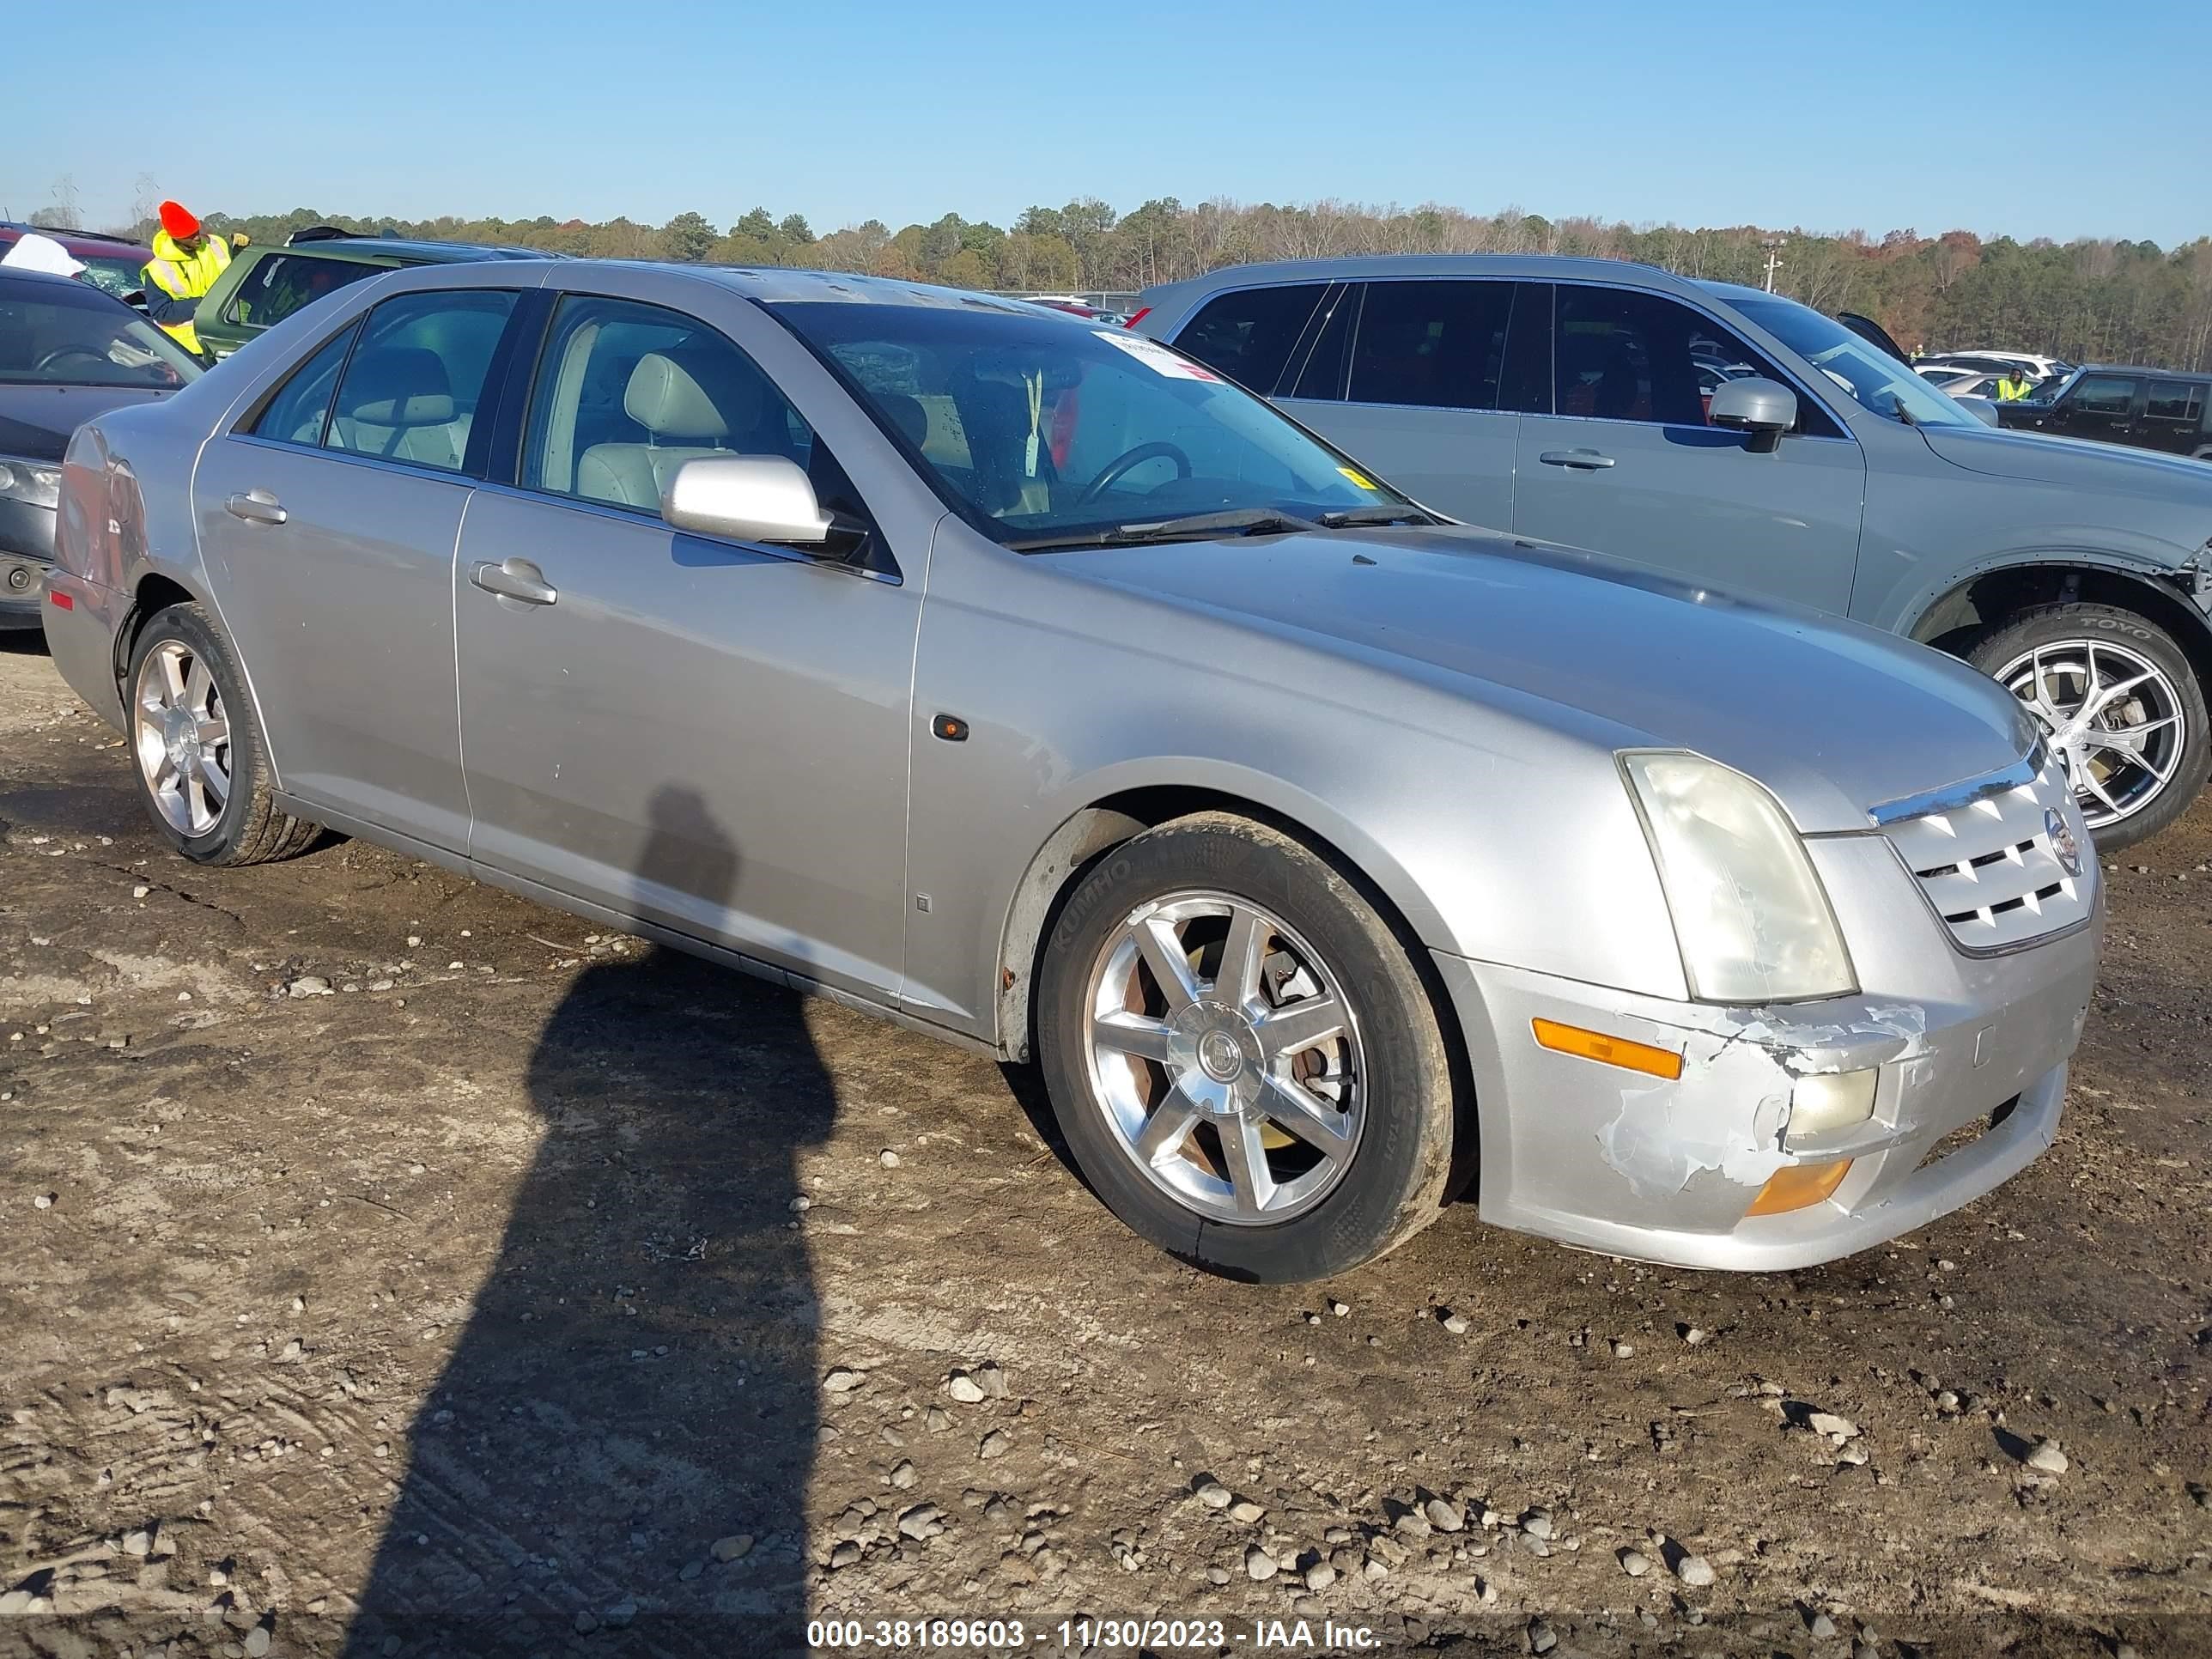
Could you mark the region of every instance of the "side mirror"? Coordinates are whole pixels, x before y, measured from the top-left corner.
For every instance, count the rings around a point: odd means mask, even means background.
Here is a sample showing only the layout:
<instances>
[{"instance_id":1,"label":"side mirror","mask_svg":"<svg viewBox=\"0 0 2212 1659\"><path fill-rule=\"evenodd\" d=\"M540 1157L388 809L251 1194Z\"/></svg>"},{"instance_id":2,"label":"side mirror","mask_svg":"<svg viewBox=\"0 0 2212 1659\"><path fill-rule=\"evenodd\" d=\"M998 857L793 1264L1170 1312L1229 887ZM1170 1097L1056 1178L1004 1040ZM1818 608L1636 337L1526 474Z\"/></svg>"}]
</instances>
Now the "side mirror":
<instances>
[{"instance_id":1,"label":"side mirror","mask_svg":"<svg viewBox=\"0 0 2212 1659\"><path fill-rule=\"evenodd\" d=\"M677 530L744 541L790 544L813 550L829 544L835 525L831 515L822 509L806 472L786 457L731 455L699 456L680 465L664 489L660 505L662 520Z\"/></svg>"},{"instance_id":2,"label":"side mirror","mask_svg":"<svg viewBox=\"0 0 2212 1659\"><path fill-rule=\"evenodd\" d=\"M1754 376L1726 381L1714 391L1708 416L1711 425L1741 429L1752 439L1748 447L1757 452L1769 452L1778 447L1781 435L1796 423L1798 407L1796 394L1789 388L1768 379Z\"/></svg>"},{"instance_id":3,"label":"side mirror","mask_svg":"<svg viewBox=\"0 0 2212 1659\"><path fill-rule=\"evenodd\" d=\"M1986 424L1995 428L2003 425L1996 403L1986 398L1971 395L1961 395L1954 398Z\"/></svg>"}]
</instances>

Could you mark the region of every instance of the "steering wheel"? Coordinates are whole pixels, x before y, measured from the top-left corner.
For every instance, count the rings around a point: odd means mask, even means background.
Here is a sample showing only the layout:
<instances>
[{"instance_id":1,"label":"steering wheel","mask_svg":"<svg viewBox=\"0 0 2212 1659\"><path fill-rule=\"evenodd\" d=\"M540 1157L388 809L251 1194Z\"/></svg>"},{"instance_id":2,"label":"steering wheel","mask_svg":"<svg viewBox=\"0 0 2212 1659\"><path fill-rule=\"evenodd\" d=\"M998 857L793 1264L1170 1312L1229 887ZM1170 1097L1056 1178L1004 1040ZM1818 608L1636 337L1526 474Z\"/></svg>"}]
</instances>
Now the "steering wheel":
<instances>
[{"instance_id":1,"label":"steering wheel","mask_svg":"<svg viewBox=\"0 0 2212 1659\"><path fill-rule=\"evenodd\" d=\"M71 344L59 347L48 353L35 363L33 373L43 374L52 369L60 362L73 358L87 359L96 364L106 364L109 361L106 353L98 349L81 344Z\"/></svg>"},{"instance_id":2,"label":"steering wheel","mask_svg":"<svg viewBox=\"0 0 2212 1659\"><path fill-rule=\"evenodd\" d=\"M1186 453L1171 442L1154 441L1133 447L1109 462L1079 493L1079 503L1088 503L1138 465L1154 459L1169 459L1175 463L1180 480L1193 477L1193 466Z\"/></svg>"}]
</instances>

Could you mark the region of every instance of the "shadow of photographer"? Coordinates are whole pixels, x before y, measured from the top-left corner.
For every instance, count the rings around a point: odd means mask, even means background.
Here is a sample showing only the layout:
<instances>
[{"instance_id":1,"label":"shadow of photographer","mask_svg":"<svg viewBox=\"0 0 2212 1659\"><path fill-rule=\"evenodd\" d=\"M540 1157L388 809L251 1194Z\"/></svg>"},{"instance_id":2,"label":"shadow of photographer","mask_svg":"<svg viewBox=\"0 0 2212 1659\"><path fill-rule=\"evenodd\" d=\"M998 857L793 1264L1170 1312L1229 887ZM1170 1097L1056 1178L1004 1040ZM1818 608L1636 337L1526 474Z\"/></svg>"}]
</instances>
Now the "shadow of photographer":
<instances>
[{"instance_id":1,"label":"shadow of photographer","mask_svg":"<svg viewBox=\"0 0 2212 1659\"><path fill-rule=\"evenodd\" d=\"M580 974L539 1034L526 1083L544 1133L465 1329L409 1436L407 1470L348 1638L349 1655L539 1653L599 1631L629 1632L620 1644L662 1652L775 1654L804 1649L806 1487L817 1437L817 1307L807 1249L794 1212L799 1151L828 1136L835 1097L793 994L669 950L594 966ZM740 857L694 791L672 785L656 793L636 878L720 906L733 901Z\"/></svg>"}]
</instances>

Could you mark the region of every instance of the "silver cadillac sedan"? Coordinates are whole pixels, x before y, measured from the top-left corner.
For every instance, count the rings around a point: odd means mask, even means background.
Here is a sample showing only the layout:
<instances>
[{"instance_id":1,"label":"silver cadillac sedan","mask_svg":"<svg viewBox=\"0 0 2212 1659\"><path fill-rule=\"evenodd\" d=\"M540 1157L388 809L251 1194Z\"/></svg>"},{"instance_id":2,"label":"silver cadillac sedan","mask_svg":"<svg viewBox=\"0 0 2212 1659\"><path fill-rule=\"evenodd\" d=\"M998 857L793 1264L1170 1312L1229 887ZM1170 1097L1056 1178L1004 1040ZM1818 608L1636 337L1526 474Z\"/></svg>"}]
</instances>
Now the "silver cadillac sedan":
<instances>
[{"instance_id":1,"label":"silver cadillac sedan","mask_svg":"<svg viewBox=\"0 0 2212 1659\"><path fill-rule=\"evenodd\" d=\"M1310 1279L1388 1251L1472 1182L1486 1219L1591 1249L1695 1267L1783 1269L1868 1247L1985 1193L2050 1146L2097 964L2101 888L2072 796L2017 702L1956 662L1866 629L1447 523L1192 359L1129 332L987 296L830 274L563 262L396 270L305 308L165 404L101 416L72 441L44 623L61 671L123 732L155 830L185 859L241 865L296 854L325 829L371 838L574 912L1041 1069L1082 1175L1129 1227L1184 1259L1249 1281Z\"/></svg>"}]
</instances>

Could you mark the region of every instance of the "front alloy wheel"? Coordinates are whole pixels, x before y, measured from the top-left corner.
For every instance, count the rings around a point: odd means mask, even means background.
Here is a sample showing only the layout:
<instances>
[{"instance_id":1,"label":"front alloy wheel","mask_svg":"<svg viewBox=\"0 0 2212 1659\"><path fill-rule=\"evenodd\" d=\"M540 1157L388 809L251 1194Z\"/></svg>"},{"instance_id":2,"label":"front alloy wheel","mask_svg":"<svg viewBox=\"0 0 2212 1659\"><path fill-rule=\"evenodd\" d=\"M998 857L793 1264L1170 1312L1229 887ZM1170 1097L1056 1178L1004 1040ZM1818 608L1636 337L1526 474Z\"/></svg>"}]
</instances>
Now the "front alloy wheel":
<instances>
[{"instance_id":1,"label":"front alloy wheel","mask_svg":"<svg viewBox=\"0 0 2212 1659\"><path fill-rule=\"evenodd\" d=\"M1171 893L1120 923L1109 935L1091 974L1087 1060L1092 1093L1118 1143L1146 1176L1197 1213L1231 1225L1288 1219L1321 1202L1342 1176L1357 1151L1364 1106L1358 1024L1347 996L1317 953L1279 918L1249 900L1204 891Z\"/></svg>"},{"instance_id":2,"label":"front alloy wheel","mask_svg":"<svg viewBox=\"0 0 2212 1659\"><path fill-rule=\"evenodd\" d=\"M2105 851L2112 852L2158 832L2185 811L2203 783L2209 765L2207 720L2203 692L2190 659L2166 632L2136 614L2113 606L2075 603L2030 611L1985 638L1970 653L1970 661L2008 689L2032 713L2069 777L2087 827Z\"/></svg>"},{"instance_id":3,"label":"front alloy wheel","mask_svg":"<svg viewBox=\"0 0 2212 1659\"><path fill-rule=\"evenodd\" d=\"M1035 1005L1038 1059L1068 1151L1099 1197L1136 1232L1182 1259L1242 1281L1279 1283L1322 1278L1377 1257L1435 1218L1453 1182L1455 1139L1472 1128L1471 1100L1459 1091L1436 1007L1404 938L1340 866L1281 830L1224 812L1202 811L1157 826L1106 852L1076 883L1044 944Z\"/></svg>"}]
</instances>

